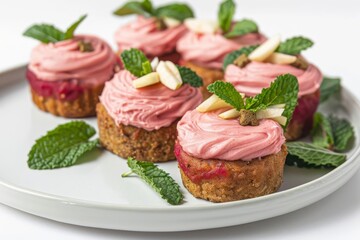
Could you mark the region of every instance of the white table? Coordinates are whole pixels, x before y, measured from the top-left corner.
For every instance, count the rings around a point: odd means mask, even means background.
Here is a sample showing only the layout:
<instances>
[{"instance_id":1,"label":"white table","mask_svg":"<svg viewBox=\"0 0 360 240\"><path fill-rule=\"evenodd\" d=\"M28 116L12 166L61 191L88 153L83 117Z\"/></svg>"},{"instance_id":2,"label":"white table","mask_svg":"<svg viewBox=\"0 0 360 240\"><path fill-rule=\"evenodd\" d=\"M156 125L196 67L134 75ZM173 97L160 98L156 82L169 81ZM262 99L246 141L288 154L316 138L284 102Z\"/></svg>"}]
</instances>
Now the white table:
<instances>
[{"instance_id":1,"label":"white table","mask_svg":"<svg viewBox=\"0 0 360 240\"><path fill-rule=\"evenodd\" d=\"M359 189L360 171L344 187L326 198L308 207L286 215L240 226L218 229L178 233L143 233L94 229L68 225L44 219L21 212L0 204L0 239L145 239L183 239L187 238L202 239L275 239L360 239L360 193ZM255 19L263 32L269 36L280 32L284 38L289 36L302 35L307 36L314 40L315 46L304 54L319 66L323 72L329 75L337 75L343 77L343 85L347 87L360 98L360 63L360 2L356 0L317 0L299 0L291 1L281 0L265 1L258 0L246 1L238 1L237 16ZM116 27L128 20L114 17L110 13L124 1L98 0L75 0L71 1L61 0L2 0L0 8L0 27L1 31L0 48L0 71L26 63L28 59L31 48L35 46L36 41L22 37L22 32L30 25L37 22L48 22L64 28L82 14L88 13L89 17L80 27L79 32L94 33L103 37L113 44L113 34ZM213 0L196 0L192 4L197 11L197 16L210 18L216 14L218 1ZM166 2L157 0L156 3Z\"/></svg>"}]
</instances>

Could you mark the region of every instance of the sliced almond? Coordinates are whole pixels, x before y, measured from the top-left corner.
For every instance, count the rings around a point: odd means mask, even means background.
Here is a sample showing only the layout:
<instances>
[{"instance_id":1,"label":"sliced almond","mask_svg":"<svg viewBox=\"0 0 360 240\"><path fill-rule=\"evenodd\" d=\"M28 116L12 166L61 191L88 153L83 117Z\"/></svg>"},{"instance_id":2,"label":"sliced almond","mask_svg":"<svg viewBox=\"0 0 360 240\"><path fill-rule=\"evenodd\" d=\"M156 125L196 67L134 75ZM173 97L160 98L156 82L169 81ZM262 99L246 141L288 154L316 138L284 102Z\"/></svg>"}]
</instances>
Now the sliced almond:
<instances>
[{"instance_id":1,"label":"sliced almond","mask_svg":"<svg viewBox=\"0 0 360 240\"><path fill-rule=\"evenodd\" d=\"M157 83L160 82L159 74L156 72L152 72L133 81L132 82L133 86L136 88L140 88L152 85Z\"/></svg>"},{"instance_id":2,"label":"sliced almond","mask_svg":"<svg viewBox=\"0 0 360 240\"><path fill-rule=\"evenodd\" d=\"M269 108L285 108L286 104L277 104L269 106Z\"/></svg>"},{"instance_id":3,"label":"sliced almond","mask_svg":"<svg viewBox=\"0 0 360 240\"><path fill-rule=\"evenodd\" d=\"M220 114L219 115L220 118L225 119L231 119L238 118L240 116L240 112L235 109L231 109L229 110L224 112Z\"/></svg>"},{"instance_id":4,"label":"sliced almond","mask_svg":"<svg viewBox=\"0 0 360 240\"><path fill-rule=\"evenodd\" d=\"M275 121L276 121L281 125L285 126L287 122L287 118L284 116L280 116L278 117L270 118Z\"/></svg>"},{"instance_id":5,"label":"sliced almond","mask_svg":"<svg viewBox=\"0 0 360 240\"><path fill-rule=\"evenodd\" d=\"M200 104L196 109L197 111L202 112L206 112L216 110L222 108L231 107L231 105L227 103L214 94L213 95Z\"/></svg>"},{"instance_id":6,"label":"sliced almond","mask_svg":"<svg viewBox=\"0 0 360 240\"><path fill-rule=\"evenodd\" d=\"M280 36L277 35L269 39L262 44L258 47L251 53L249 54L248 58L253 61L263 62L266 59L277 49L280 44Z\"/></svg>"},{"instance_id":7,"label":"sliced almond","mask_svg":"<svg viewBox=\"0 0 360 240\"><path fill-rule=\"evenodd\" d=\"M156 72L156 69L159 63L159 59L160 58L156 57L152 59L154 60L151 61L151 66L154 72L155 70Z\"/></svg>"},{"instance_id":8,"label":"sliced almond","mask_svg":"<svg viewBox=\"0 0 360 240\"><path fill-rule=\"evenodd\" d=\"M197 19L193 18L189 18L184 21L185 26L190 30L196 33L207 34L214 34L219 28L217 21L205 20Z\"/></svg>"},{"instance_id":9,"label":"sliced almond","mask_svg":"<svg viewBox=\"0 0 360 240\"><path fill-rule=\"evenodd\" d=\"M182 83L182 81L180 73L176 65L169 61L160 61L156 69L157 73L158 73L160 78L160 82L167 87L173 90L175 90L181 87Z\"/></svg>"},{"instance_id":10,"label":"sliced almond","mask_svg":"<svg viewBox=\"0 0 360 240\"><path fill-rule=\"evenodd\" d=\"M256 118L258 119L271 118L280 117L284 111L284 109L282 108L265 108L267 109L260 110L256 112Z\"/></svg>"},{"instance_id":11,"label":"sliced almond","mask_svg":"<svg viewBox=\"0 0 360 240\"><path fill-rule=\"evenodd\" d=\"M169 28L173 28L178 26L182 24L181 23L179 20L173 18L165 17L163 19L164 24Z\"/></svg>"},{"instance_id":12,"label":"sliced almond","mask_svg":"<svg viewBox=\"0 0 360 240\"><path fill-rule=\"evenodd\" d=\"M283 64L281 65L291 64L295 62L296 62L297 58L298 57L290 55L279 53L274 52L266 59L266 63L267 62L275 64Z\"/></svg>"}]
</instances>

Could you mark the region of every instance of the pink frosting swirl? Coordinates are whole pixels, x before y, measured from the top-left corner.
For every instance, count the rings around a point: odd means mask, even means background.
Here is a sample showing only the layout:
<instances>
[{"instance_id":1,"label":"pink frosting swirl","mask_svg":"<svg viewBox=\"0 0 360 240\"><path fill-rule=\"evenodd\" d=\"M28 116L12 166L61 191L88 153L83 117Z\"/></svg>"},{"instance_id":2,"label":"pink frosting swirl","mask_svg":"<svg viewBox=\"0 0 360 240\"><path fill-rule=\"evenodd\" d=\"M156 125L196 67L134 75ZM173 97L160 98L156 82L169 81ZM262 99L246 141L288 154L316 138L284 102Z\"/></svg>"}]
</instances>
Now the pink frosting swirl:
<instances>
[{"instance_id":1,"label":"pink frosting swirl","mask_svg":"<svg viewBox=\"0 0 360 240\"><path fill-rule=\"evenodd\" d=\"M137 89L133 87L132 82L135 78L129 71L122 70L113 76L115 77L111 81L107 82L100 98L101 103L104 105L107 111L117 124L131 125L137 127L142 128L148 131L156 130L162 127L167 127L184 115L188 111L196 107L202 100L202 96L200 90L192 87L187 84L176 90L171 90L163 85L159 84L143 88Z\"/></svg>"},{"instance_id":2,"label":"pink frosting swirl","mask_svg":"<svg viewBox=\"0 0 360 240\"><path fill-rule=\"evenodd\" d=\"M233 84L238 91L244 93L248 96L253 96L261 92L262 89L269 87L271 83L277 76L282 74L289 73L297 77L299 84L299 96L301 96L313 93L319 89L322 79L322 74L319 69L315 66L311 64L309 66L306 70L299 69L290 65L281 65L268 63L256 62L251 62L244 67L240 68L232 64L227 67L225 73L225 80Z\"/></svg>"},{"instance_id":3,"label":"pink frosting swirl","mask_svg":"<svg viewBox=\"0 0 360 240\"><path fill-rule=\"evenodd\" d=\"M34 48L32 52L30 61L29 68L37 77L39 79L52 82L66 80L76 80L80 85L91 86L101 84L110 79L114 72L114 67L117 61L116 56L109 45L104 41L94 36L84 35L74 36L73 39L57 42L58 43L41 44ZM79 41L90 42L94 50L90 52L80 52L78 45Z\"/></svg>"},{"instance_id":4,"label":"pink frosting swirl","mask_svg":"<svg viewBox=\"0 0 360 240\"><path fill-rule=\"evenodd\" d=\"M266 40L263 35L256 33L252 33L232 39L226 39L223 35L219 33L215 34L199 34L192 32L188 32L185 36L178 41L177 46L177 50L182 56L183 60L192 62L204 67L216 69L221 69L223 62L224 58L227 54L244 46L259 44Z\"/></svg>"},{"instance_id":5,"label":"pink frosting swirl","mask_svg":"<svg viewBox=\"0 0 360 240\"><path fill-rule=\"evenodd\" d=\"M184 25L180 25L176 27L172 28L168 28L164 30L158 30L156 23L156 18L147 18L140 16L138 16L137 20L133 22L127 24L121 27L116 31L115 38L120 52L126 49L133 48L137 48L144 52L146 55L157 56L174 51L178 40L187 30Z\"/></svg>"},{"instance_id":6,"label":"pink frosting swirl","mask_svg":"<svg viewBox=\"0 0 360 240\"><path fill-rule=\"evenodd\" d=\"M178 135L178 141L186 153L195 157L203 159L216 159L233 161L236 160L243 160L247 161L279 152L285 141L282 128L277 122L270 120L261 120L259 126L241 126L237 120L224 120L218 117L219 111L204 113L199 113L196 109L186 113L177 125Z\"/></svg>"}]
</instances>

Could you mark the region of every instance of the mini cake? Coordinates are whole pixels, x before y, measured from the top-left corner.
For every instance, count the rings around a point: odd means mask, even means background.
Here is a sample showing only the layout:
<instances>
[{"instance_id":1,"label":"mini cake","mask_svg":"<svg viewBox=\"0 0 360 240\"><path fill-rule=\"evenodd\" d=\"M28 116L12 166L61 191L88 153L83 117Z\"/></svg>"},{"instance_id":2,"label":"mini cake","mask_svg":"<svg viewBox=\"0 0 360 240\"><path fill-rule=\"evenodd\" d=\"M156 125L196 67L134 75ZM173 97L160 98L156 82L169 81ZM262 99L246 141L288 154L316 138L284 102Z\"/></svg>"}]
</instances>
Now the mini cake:
<instances>
[{"instance_id":1,"label":"mini cake","mask_svg":"<svg viewBox=\"0 0 360 240\"><path fill-rule=\"evenodd\" d=\"M168 61L161 61L157 64L152 61L153 69L143 66L150 66L149 62L141 52L135 49L123 51L122 56L125 69L118 72L111 81L107 82L97 107L97 112L100 140L102 145L110 151L123 158L132 157L142 161L161 162L175 159L173 150L176 138L176 125L178 121L187 111L195 108L202 100L200 89L191 86L197 86L201 85L201 79L196 76L192 71L183 67L179 67ZM142 59L142 63L136 63L136 59Z\"/></svg>"},{"instance_id":2,"label":"mini cake","mask_svg":"<svg viewBox=\"0 0 360 240\"><path fill-rule=\"evenodd\" d=\"M68 29L66 33L56 29L52 25L34 25L27 30L23 35L35 38L43 42L33 49L26 74L27 79L30 85L33 102L42 110L60 116L72 118L94 116L96 112L96 104L106 81L112 78L118 66L117 58L108 44L100 38L89 35L72 35L77 25L86 17L82 17L81 19ZM53 28L53 32L46 30L49 28Z\"/></svg>"},{"instance_id":3,"label":"mini cake","mask_svg":"<svg viewBox=\"0 0 360 240\"><path fill-rule=\"evenodd\" d=\"M300 51L312 46L313 43L308 39L301 37L295 37L281 43L280 38L276 36L257 48L256 47L244 48L228 55L224 62L226 67L225 76L225 81L232 83L238 91L245 93L246 96L253 96L261 92L262 89L268 87L275 77L281 74L288 73L296 76L299 82L299 94L298 105L296 108L292 119L285 134L287 140L295 140L309 133L312 126L312 120L318 106L320 93L319 89L322 81L322 74L316 66L308 62L300 55Z\"/></svg>"},{"instance_id":4,"label":"mini cake","mask_svg":"<svg viewBox=\"0 0 360 240\"><path fill-rule=\"evenodd\" d=\"M180 37L188 31L182 23L186 18L193 17L193 12L189 6L185 4L177 3L164 5L154 9L150 1L141 2L128 2L113 13L116 15L121 16L132 14L138 14L137 19L119 28L115 34L115 39L120 53L124 50L132 48L137 48L144 52L147 57L151 59L156 56L161 60L169 60L175 63L178 63L180 57L176 50L176 44ZM137 11L129 10L128 4L137 4L141 11ZM146 3L151 5L149 7L145 7Z\"/></svg>"},{"instance_id":5,"label":"mini cake","mask_svg":"<svg viewBox=\"0 0 360 240\"><path fill-rule=\"evenodd\" d=\"M258 33L258 28L255 22L246 19L236 22L232 22L233 14L235 10L235 6L232 0L226 0L221 4L218 16L218 22L208 21L204 20L190 19L185 20L185 24L190 31L183 36L177 43L177 51L181 54L180 64L190 68L196 72L204 80L204 85L202 89L203 95L206 98L210 96L206 89L208 85L217 80L222 80L224 76L222 65L225 55L244 46L259 44L266 40L262 34ZM227 9L231 9L234 11L227 11Z\"/></svg>"},{"instance_id":6,"label":"mini cake","mask_svg":"<svg viewBox=\"0 0 360 240\"><path fill-rule=\"evenodd\" d=\"M291 75L284 75L278 77L274 84L249 102L244 100L231 84L218 81L210 85L208 89L215 94L209 98L194 110L187 112L177 125L178 136L175 148L175 154L178 162L183 184L193 196L213 202L225 202L257 197L275 192L282 184L283 170L287 153L282 125L286 126L296 105L298 86L296 78ZM282 94L279 98L277 94Z\"/></svg>"}]
</instances>

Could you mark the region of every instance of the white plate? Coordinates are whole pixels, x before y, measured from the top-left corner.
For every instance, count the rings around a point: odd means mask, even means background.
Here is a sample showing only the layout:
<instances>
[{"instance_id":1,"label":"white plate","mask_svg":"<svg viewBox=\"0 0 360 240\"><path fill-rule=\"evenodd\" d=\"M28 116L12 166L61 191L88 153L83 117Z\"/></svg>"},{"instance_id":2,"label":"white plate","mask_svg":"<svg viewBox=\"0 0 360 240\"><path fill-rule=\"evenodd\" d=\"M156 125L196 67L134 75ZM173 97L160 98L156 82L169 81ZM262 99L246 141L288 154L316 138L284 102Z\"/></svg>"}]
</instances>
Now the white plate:
<instances>
[{"instance_id":1,"label":"white plate","mask_svg":"<svg viewBox=\"0 0 360 240\"><path fill-rule=\"evenodd\" d=\"M36 139L60 123L68 122L68 119L55 117L39 110L32 104L28 88L24 77L25 67L20 67L0 74L0 202L20 210L36 215L61 222L92 227L140 231L179 231L214 228L242 224L281 215L301 208L320 200L340 187L356 172L360 165L359 157L360 153L359 141L357 136L353 149L348 153L348 159L344 164L332 171L321 169L314 170L286 167L284 182L279 192L264 197L227 203L216 204L194 198L182 187L185 197L185 203L179 206L170 206L137 177L121 178L122 173L128 171L126 161L106 151L98 151L82 157L81 164L68 168L42 171L30 170L27 166L27 153ZM360 126L357 120L360 119L360 103L344 88L340 101L331 101L320 110L327 113L329 109L336 114L349 119L355 127L356 135L359 136ZM176 162L158 164L166 171L182 186ZM96 127L96 118L90 118L85 120Z\"/></svg>"}]
</instances>

